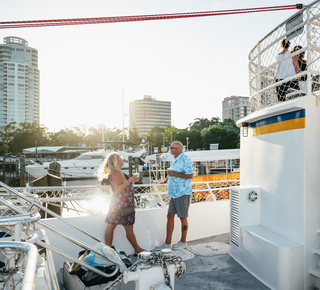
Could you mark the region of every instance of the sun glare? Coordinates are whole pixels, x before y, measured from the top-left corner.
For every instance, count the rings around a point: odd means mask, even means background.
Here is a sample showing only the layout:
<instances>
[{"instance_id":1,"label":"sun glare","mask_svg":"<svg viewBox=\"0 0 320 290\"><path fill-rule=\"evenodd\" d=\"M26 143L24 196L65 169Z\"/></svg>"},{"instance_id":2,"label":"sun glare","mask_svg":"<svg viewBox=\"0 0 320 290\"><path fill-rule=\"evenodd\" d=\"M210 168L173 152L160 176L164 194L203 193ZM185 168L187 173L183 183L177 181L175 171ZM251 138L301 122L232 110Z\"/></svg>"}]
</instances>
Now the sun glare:
<instances>
[{"instance_id":1,"label":"sun glare","mask_svg":"<svg viewBox=\"0 0 320 290\"><path fill-rule=\"evenodd\" d=\"M86 209L90 215L98 215L103 213L107 213L109 207L110 199L108 198L109 197L104 195L100 195L93 198L93 199L88 201L86 204Z\"/></svg>"}]
</instances>

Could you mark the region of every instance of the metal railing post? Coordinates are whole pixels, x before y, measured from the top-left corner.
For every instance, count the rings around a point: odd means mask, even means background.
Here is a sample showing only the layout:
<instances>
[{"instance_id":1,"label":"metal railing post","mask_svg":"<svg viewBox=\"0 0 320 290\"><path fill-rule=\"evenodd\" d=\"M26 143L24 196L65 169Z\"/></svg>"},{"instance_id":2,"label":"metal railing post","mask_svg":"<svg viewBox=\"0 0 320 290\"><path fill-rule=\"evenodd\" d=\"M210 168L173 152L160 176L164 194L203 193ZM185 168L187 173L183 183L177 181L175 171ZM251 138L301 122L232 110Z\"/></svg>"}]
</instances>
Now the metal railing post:
<instances>
[{"instance_id":1,"label":"metal railing post","mask_svg":"<svg viewBox=\"0 0 320 290\"><path fill-rule=\"evenodd\" d=\"M162 206L165 207L166 205L163 200L156 186L157 185L152 185L155 190L157 194L156 194L159 198L161 201Z\"/></svg>"},{"instance_id":2,"label":"metal railing post","mask_svg":"<svg viewBox=\"0 0 320 290\"><path fill-rule=\"evenodd\" d=\"M206 184L208 188L212 198L214 202L216 201L216 197L213 192L210 186L208 181L207 180Z\"/></svg>"},{"instance_id":3,"label":"metal railing post","mask_svg":"<svg viewBox=\"0 0 320 290\"><path fill-rule=\"evenodd\" d=\"M308 6L306 16L307 14L307 65L307 95L310 95L312 92L312 84L311 67L310 68L311 61L311 26L310 17L309 12L310 14L310 9Z\"/></svg>"}]
</instances>

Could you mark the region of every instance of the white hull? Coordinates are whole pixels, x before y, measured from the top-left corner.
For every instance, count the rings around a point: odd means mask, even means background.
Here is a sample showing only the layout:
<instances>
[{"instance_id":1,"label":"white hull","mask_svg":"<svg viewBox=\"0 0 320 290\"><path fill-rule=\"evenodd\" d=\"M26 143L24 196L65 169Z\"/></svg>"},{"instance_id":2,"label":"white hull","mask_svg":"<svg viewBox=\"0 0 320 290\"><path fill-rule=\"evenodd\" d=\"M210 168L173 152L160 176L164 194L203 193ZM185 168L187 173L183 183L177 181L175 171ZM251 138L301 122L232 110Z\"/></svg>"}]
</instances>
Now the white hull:
<instances>
[{"instance_id":1,"label":"white hull","mask_svg":"<svg viewBox=\"0 0 320 290\"><path fill-rule=\"evenodd\" d=\"M97 178L97 173L100 166L102 162L104 157L111 152L115 151L104 151L100 150L98 151L84 153L75 159L67 160L57 161L61 166L60 173L61 177L65 179L76 179ZM38 178L42 176L47 174L50 162L46 162L42 164L38 164L28 165L24 168L28 174L35 178ZM128 156L139 157L146 151L141 149L140 151L133 153L122 152L118 152L120 156L122 156L125 162L125 167L128 167Z\"/></svg>"},{"instance_id":2,"label":"white hull","mask_svg":"<svg viewBox=\"0 0 320 290\"><path fill-rule=\"evenodd\" d=\"M305 96L298 95L294 99L285 101L280 103L275 102L274 78L267 78L266 70L272 76L275 64L266 60L273 61L278 53L275 49L281 39L285 38L285 34L290 35L289 29L294 29L298 24L290 26L284 23L262 40L253 50L249 57L252 71L251 81L253 96L250 100L255 112L237 122L237 126L250 127L247 135L242 127L241 142L240 186L233 189L231 195L231 216L230 253L241 265L271 289L286 290L312 289L319 285L319 253L318 248L320 244L319 230L320 226L319 195L320 159L319 149L320 139L319 125L320 120L319 93L312 84L310 70L308 74L307 92ZM299 33L295 32L290 40L293 45L301 45L305 49L312 74L320 74L318 53L319 47L309 45L314 40L312 32L320 30L318 24L311 19L312 25L307 23ZM304 20L313 17L312 13L319 13L320 1L314 1L315 9L303 11ZM263 50L267 42L268 48Z\"/></svg>"},{"instance_id":3,"label":"white hull","mask_svg":"<svg viewBox=\"0 0 320 290\"><path fill-rule=\"evenodd\" d=\"M83 161L70 160L66 161L57 161L61 166L60 174L62 178L73 179L96 178L98 169L101 163L100 161L96 160L90 162L88 161ZM36 179L44 175L48 174L49 163L47 162L40 165L36 164L34 165L30 165L26 166L26 172Z\"/></svg>"}]
</instances>

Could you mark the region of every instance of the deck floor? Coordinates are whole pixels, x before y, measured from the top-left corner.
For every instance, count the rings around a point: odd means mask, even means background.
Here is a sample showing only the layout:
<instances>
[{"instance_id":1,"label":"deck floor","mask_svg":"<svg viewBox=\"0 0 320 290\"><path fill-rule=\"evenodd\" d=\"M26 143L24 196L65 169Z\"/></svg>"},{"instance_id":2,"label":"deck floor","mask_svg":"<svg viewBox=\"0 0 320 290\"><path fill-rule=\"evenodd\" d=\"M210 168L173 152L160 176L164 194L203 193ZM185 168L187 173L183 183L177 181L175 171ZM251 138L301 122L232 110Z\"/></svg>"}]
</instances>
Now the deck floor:
<instances>
[{"instance_id":1,"label":"deck floor","mask_svg":"<svg viewBox=\"0 0 320 290\"><path fill-rule=\"evenodd\" d=\"M217 256L205 257L195 255L195 258L185 261L187 272L179 279L175 279L175 290L203 290L207 289L222 290L266 290L270 289L258 280L248 272L228 254L222 254ZM225 234L201 240L202 243L209 242L220 242L229 243L229 234ZM199 241L194 241L189 243L189 245L200 243Z\"/></svg>"},{"instance_id":2,"label":"deck floor","mask_svg":"<svg viewBox=\"0 0 320 290\"><path fill-rule=\"evenodd\" d=\"M221 255L206 257L197 255L192 259L185 261L186 267L186 273L182 275L181 279L175 279L175 290L255 290L269 290L270 288L266 286L248 272L228 254L221 254ZM190 242L187 245L195 245L199 243L222 242L229 244L229 233L217 236ZM135 262L136 258L132 256L129 257Z\"/></svg>"},{"instance_id":3,"label":"deck floor","mask_svg":"<svg viewBox=\"0 0 320 290\"><path fill-rule=\"evenodd\" d=\"M180 279L175 278L174 290L179 290L257 290L268 290L270 289L258 280L248 272L228 254L219 254L221 255L209 256L203 256L195 255L192 259L184 261L186 265L186 273L184 273ZM209 244L213 242L221 242L229 244L229 233L221 235L189 242L188 245ZM124 290L135 289L134 281L126 284L117 285L114 290L122 289ZM105 289L107 284L91 286L90 289ZM130 255L132 262L136 262L137 258L132 255ZM85 289L81 288L71 287L72 290L77 289ZM61 289L65 289L62 286Z\"/></svg>"}]
</instances>

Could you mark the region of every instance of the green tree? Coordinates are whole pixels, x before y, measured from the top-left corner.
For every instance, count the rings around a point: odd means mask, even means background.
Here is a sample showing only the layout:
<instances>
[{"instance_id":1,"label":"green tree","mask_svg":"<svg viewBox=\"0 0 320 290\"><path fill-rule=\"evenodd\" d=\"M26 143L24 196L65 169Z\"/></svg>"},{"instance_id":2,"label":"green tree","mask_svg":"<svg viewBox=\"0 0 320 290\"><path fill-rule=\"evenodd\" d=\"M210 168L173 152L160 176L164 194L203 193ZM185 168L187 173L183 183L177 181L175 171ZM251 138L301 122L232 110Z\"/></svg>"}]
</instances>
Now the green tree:
<instances>
[{"instance_id":1,"label":"green tree","mask_svg":"<svg viewBox=\"0 0 320 290\"><path fill-rule=\"evenodd\" d=\"M205 128L209 128L212 125L219 123L220 120L219 117L212 117L210 120L206 118L195 118L194 122L189 124L190 131L191 130L198 130L200 131Z\"/></svg>"},{"instance_id":2,"label":"green tree","mask_svg":"<svg viewBox=\"0 0 320 290\"><path fill-rule=\"evenodd\" d=\"M98 124L98 128L92 127L89 128L88 131L87 135L85 137L86 142L85 142L87 146L95 147L98 146L103 147L103 141L106 141L106 129L104 124L100 124L99 126Z\"/></svg>"},{"instance_id":3,"label":"green tree","mask_svg":"<svg viewBox=\"0 0 320 290\"><path fill-rule=\"evenodd\" d=\"M3 154L7 152L11 152L12 150L11 145L12 147L11 143L16 130L17 130L17 123L15 122L11 122L5 126L3 131L0 132L1 144L0 152Z\"/></svg>"},{"instance_id":4,"label":"green tree","mask_svg":"<svg viewBox=\"0 0 320 290\"><path fill-rule=\"evenodd\" d=\"M172 142L176 140L176 138L175 140L177 133L181 130L173 126L171 126L166 129L165 130L165 139L167 140L168 144L168 146L170 146Z\"/></svg>"},{"instance_id":5,"label":"green tree","mask_svg":"<svg viewBox=\"0 0 320 290\"><path fill-rule=\"evenodd\" d=\"M49 146L49 138L47 132L47 128L42 125L40 125L36 122L31 123L25 122L21 122L23 123L19 123L19 127L17 127L13 134L12 140L10 144L10 148L13 153L21 153L23 149L31 147L40 146Z\"/></svg>"},{"instance_id":6,"label":"green tree","mask_svg":"<svg viewBox=\"0 0 320 290\"><path fill-rule=\"evenodd\" d=\"M165 138L165 130L162 128L158 127L154 127L154 128L150 130L146 136L149 143L152 148L157 147L159 148L159 152L163 145L163 139L165 139L165 142L167 146L167 142Z\"/></svg>"},{"instance_id":7,"label":"green tree","mask_svg":"<svg viewBox=\"0 0 320 290\"><path fill-rule=\"evenodd\" d=\"M202 142L201 133L200 131L195 129L191 130L185 129L177 129L176 127L172 126L166 129L166 137L169 145L172 139L172 141L179 141L183 144L186 145L187 139L186 139L188 136L188 142L189 142L188 146L188 150L194 150L198 149L203 148Z\"/></svg>"},{"instance_id":8,"label":"green tree","mask_svg":"<svg viewBox=\"0 0 320 290\"><path fill-rule=\"evenodd\" d=\"M83 137L78 135L77 132L76 132L71 129L65 128L67 129L63 129L58 132L54 133L52 133L50 137L51 141L51 146L67 146L65 145L74 146L78 146L80 142L81 143L85 143L83 142L85 141Z\"/></svg>"},{"instance_id":9,"label":"green tree","mask_svg":"<svg viewBox=\"0 0 320 290\"><path fill-rule=\"evenodd\" d=\"M210 144L215 143L219 143L219 149L233 149L238 147L240 138L239 133L237 133L231 130L228 131L228 130L224 128L213 127L208 130L208 131L204 133L202 137L204 148L208 150L210 148Z\"/></svg>"},{"instance_id":10,"label":"green tree","mask_svg":"<svg viewBox=\"0 0 320 290\"><path fill-rule=\"evenodd\" d=\"M115 143L117 142L118 141L122 141L122 130L119 129L115 127L113 128L107 128L105 131L105 139L107 143L107 148L112 148L118 150L122 150L123 147L122 144ZM127 137L125 133L125 142ZM112 143L114 141L116 142L114 143Z\"/></svg>"},{"instance_id":11,"label":"green tree","mask_svg":"<svg viewBox=\"0 0 320 290\"><path fill-rule=\"evenodd\" d=\"M139 146L142 141L143 137L141 135L140 136L138 131L135 127L134 129L130 129L129 132L128 141L136 144L136 147L140 147Z\"/></svg>"}]
</instances>

